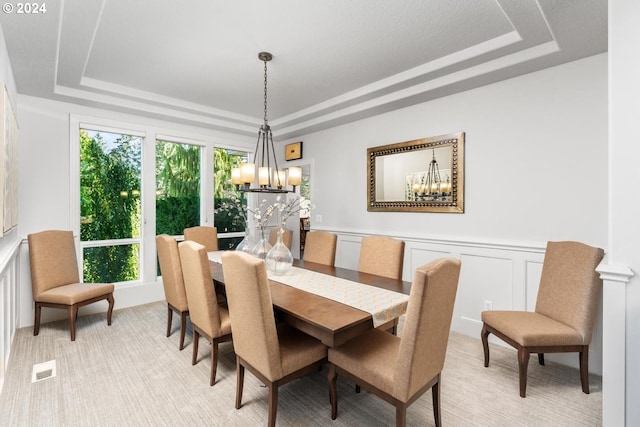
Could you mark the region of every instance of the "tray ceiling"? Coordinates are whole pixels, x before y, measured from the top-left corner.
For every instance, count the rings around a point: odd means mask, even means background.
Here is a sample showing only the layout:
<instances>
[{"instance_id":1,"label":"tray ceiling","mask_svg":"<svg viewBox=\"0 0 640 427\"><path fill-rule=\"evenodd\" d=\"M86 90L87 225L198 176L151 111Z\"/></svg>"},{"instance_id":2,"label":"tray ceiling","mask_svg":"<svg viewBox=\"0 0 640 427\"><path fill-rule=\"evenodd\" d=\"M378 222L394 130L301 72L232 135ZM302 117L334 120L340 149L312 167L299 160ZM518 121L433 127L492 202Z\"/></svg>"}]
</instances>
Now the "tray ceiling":
<instances>
[{"instance_id":1,"label":"tray ceiling","mask_svg":"<svg viewBox=\"0 0 640 427\"><path fill-rule=\"evenodd\" d=\"M268 65L268 117L276 138L284 139L494 82L607 51L607 0L400 0L324 0L320 2L293 0L254 0L232 1L212 0L46 1L47 13L35 15L1 14L0 18L19 93L177 121L253 137L263 117L263 63L256 58L259 51L270 51L275 57Z\"/></svg>"}]
</instances>

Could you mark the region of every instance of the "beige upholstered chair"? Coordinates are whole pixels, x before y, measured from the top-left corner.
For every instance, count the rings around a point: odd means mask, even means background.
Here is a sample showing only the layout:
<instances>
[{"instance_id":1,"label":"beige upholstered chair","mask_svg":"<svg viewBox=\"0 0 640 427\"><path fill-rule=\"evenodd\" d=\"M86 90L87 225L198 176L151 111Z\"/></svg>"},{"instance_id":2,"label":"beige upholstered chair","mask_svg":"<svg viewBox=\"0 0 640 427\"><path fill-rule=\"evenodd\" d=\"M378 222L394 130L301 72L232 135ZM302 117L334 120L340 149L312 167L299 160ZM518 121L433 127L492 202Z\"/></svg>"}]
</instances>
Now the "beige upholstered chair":
<instances>
[{"instance_id":1,"label":"beige upholstered chair","mask_svg":"<svg viewBox=\"0 0 640 427\"><path fill-rule=\"evenodd\" d=\"M228 301L234 338L234 347L236 355L237 373L236 409L240 409L242 398L244 374L245 367L269 388L269 405L268 426L275 426L278 397L278 387L313 371L317 371L326 361L327 351L325 346L313 338L283 323L276 326L266 269L264 261L242 252L233 252L229 251L222 254L222 263L226 284Z\"/></svg>"},{"instance_id":2,"label":"beige upholstered chair","mask_svg":"<svg viewBox=\"0 0 640 427\"><path fill-rule=\"evenodd\" d=\"M292 239L293 234L292 230L286 229L285 231L284 229L283 240L283 244L291 251ZM276 244L277 240L278 227L270 231L269 239L269 243L272 247Z\"/></svg>"},{"instance_id":3,"label":"beige upholstered chair","mask_svg":"<svg viewBox=\"0 0 640 427\"><path fill-rule=\"evenodd\" d=\"M78 268L78 263L72 231L58 230L49 230L28 235L28 243L33 297L35 305L34 336L39 334L41 311L42 307L65 309L68 311L71 341L75 341L76 333L76 320L79 307L102 300L108 300L107 323L111 326L114 303L114 284L104 284L81 283Z\"/></svg>"},{"instance_id":4,"label":"beige upholstered chair","mask_svg":"<svg viewBox=\"0 0 640 427\"><path fill-rule=\"evenodd\" d=\"M314 232L307 233L304 252L304 260L307 261L331 266L335 266L335 261L337 240L337 236L333 233L321 231L312 231Z\"/></svg>"},{"instance_id":5,"label":"beige upholstered chair","mask_svg":"<svg viewBox=\"0 0 640 427\"><path fill-rule=\"evenodd\" d=\"M179 349L182 350L184 346L187 318L189 315L189 309L187 300L179 251L177 241L172 237L165 234L156 236L156 243L165 296L167 303L167 338L171 333L172 319L174 310L180 317L180 334Z\"/></svg>"},{"instance_id":6,"label":"beige upholstered chair","mask_svg":"<svg viewBox=\"0 0 640 427\"><path fill-rule=\"evenodd\" d=\"M218 344L232 339L231 332L231 324L228 311L225 307L220 306L217 300L206 250L204 246L192 241L185 241L178 244L180 257L189 307L190 317L193 327L193 347L192 366L197 363L199 335L201 335L211 343L211 365L210 386L214 384L217 370Z\"/></svg>"},{"instance_id":7,"label":"beige upholstered chair","mask_svg":"<svg viewBox=\"0 0 640 427\"><path fill-rule=\"evenodd\" d=\"M396 426L406 426L406 408L431 387L435 422L436 426L441 425L440 406L440 389L441 373L444 363L461 264L458 259L439 259L417 269L413 280L402 337L398 337L374 328L336 348L329 348L328 355L330 364L329 375L330 398L332 406L332 419L337 418L337 398L336 381L339 374L380 397L396 407Z\"/></svg>"},{"instance_id":8,"label":"beige upholstered chair","mask_svg":"<svg viewBox=\"0 0 640 427\"><path fill-rule=\"evenodd\" d=\"M492 333L518 350L520 397L526 397L527 370L530 353L538 353L539 364L544 365L544 353L567 352L579 352L581 380L583 392L589 394L588 375L588 354L600 290L602 282L595 270L604 255L604 251L581 243L580 242L548 242L546 250L536 304L535 312L519 311L482 311L483 326L481 336L484 349L484 366L488 368L489 362L488 334Z\"/></svg>"},{"instance_id":9,"label":"beige upholstered chair","mask_svg":"<svg viewBox=\"0 0 640 427\"><path fill-rule=\"evenodd\" d=\"M361 250L359 258L358 271L394 279L401 279L402 275L405 241L383 236L367 236L362 239Z\"/></svg>"},{"instance_id":10,"label":"beige upholstered chair","mask_svg":"<svg viewBox=\"0 0 640 427\"><path fill-rule=\"evenodd\" d=\"M367 236L362 239L361 249L359 258L358 271L399 280L402 279L405 241L383 236ZM383 330L387 330L395 335L399 319L395 319L377 327Z\"/></svg>"},{"instance_id":11,"label":"beige upholstered chair","mask_svg":"<svg viewBox=\"0 0 640 427\"><path fill-rule=\"evenodd\" d=\"M204 246L205 246L207 252L217 251L219 250L218 243L217 228L209 226L193 226L195 227L185 228L183 232L184 234L184 240L194 241Z\"/></svg>"}]
</instances>

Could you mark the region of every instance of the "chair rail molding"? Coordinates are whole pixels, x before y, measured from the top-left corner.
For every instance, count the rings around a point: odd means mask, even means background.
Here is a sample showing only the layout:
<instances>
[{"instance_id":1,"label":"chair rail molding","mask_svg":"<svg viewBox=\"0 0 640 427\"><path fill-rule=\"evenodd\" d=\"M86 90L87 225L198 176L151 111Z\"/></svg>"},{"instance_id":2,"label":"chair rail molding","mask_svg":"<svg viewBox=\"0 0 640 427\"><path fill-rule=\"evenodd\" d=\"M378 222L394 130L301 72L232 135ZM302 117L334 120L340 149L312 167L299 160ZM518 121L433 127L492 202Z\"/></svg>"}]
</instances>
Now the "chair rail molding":
<instances>
[{"instance_id":1,"label":"chair rail molding","mask_svg":"<svg viewBox=\"0 0 640 427\"><path fill-rule=\"evenodd\" d=\"M603 333L602 342L603 352L602 359L603 363L602 370L602 421L604 426L625 426L626 394L626 287L634 273L628 266L602 263L596 269L603 281Z\"/></svg>"}]
</instances>

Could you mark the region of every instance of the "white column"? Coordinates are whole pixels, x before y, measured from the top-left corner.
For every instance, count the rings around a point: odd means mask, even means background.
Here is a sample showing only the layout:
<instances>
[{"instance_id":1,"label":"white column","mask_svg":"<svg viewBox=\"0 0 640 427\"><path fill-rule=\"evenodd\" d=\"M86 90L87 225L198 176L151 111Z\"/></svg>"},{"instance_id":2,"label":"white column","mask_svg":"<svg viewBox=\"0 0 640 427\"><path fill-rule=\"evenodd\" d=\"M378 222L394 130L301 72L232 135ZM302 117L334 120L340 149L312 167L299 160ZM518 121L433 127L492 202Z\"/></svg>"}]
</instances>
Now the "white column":
<instances>
[{"instance_id":1,"label":"white column","mask_svg":"<svg viewBox=\"0 0 640 427\"><path fill-rule=\"evenodd\" d=\"M628 266L600 264L596 270L603 280L603 327L602 407L602 417L603 427L625 426L626 392L626 286L633 274Z\"/></svg>"}]
</instances>

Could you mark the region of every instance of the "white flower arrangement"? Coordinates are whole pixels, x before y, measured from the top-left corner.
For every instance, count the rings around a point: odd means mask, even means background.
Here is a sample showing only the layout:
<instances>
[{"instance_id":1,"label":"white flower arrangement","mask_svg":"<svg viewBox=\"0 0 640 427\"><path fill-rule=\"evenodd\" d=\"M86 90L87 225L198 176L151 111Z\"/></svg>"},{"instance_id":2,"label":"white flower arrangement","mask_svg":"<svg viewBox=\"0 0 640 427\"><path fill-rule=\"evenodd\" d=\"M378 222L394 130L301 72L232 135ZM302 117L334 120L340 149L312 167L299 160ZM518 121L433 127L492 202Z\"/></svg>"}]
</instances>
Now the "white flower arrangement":
<instances>
[{"instance_id":1,"label":"white flower arrangement","mask_svg":"<svg viewBox=\"0 0 640 427\"><path fill-rule=\"evenodd\" d=\"M269 220L275 211L277 204L265 206L267 201L264 198L260 203L258 207L254 209L246 208L250 213L255 221L257 228L259 228L263 236Z\"/></svg>"}]
</instances>

